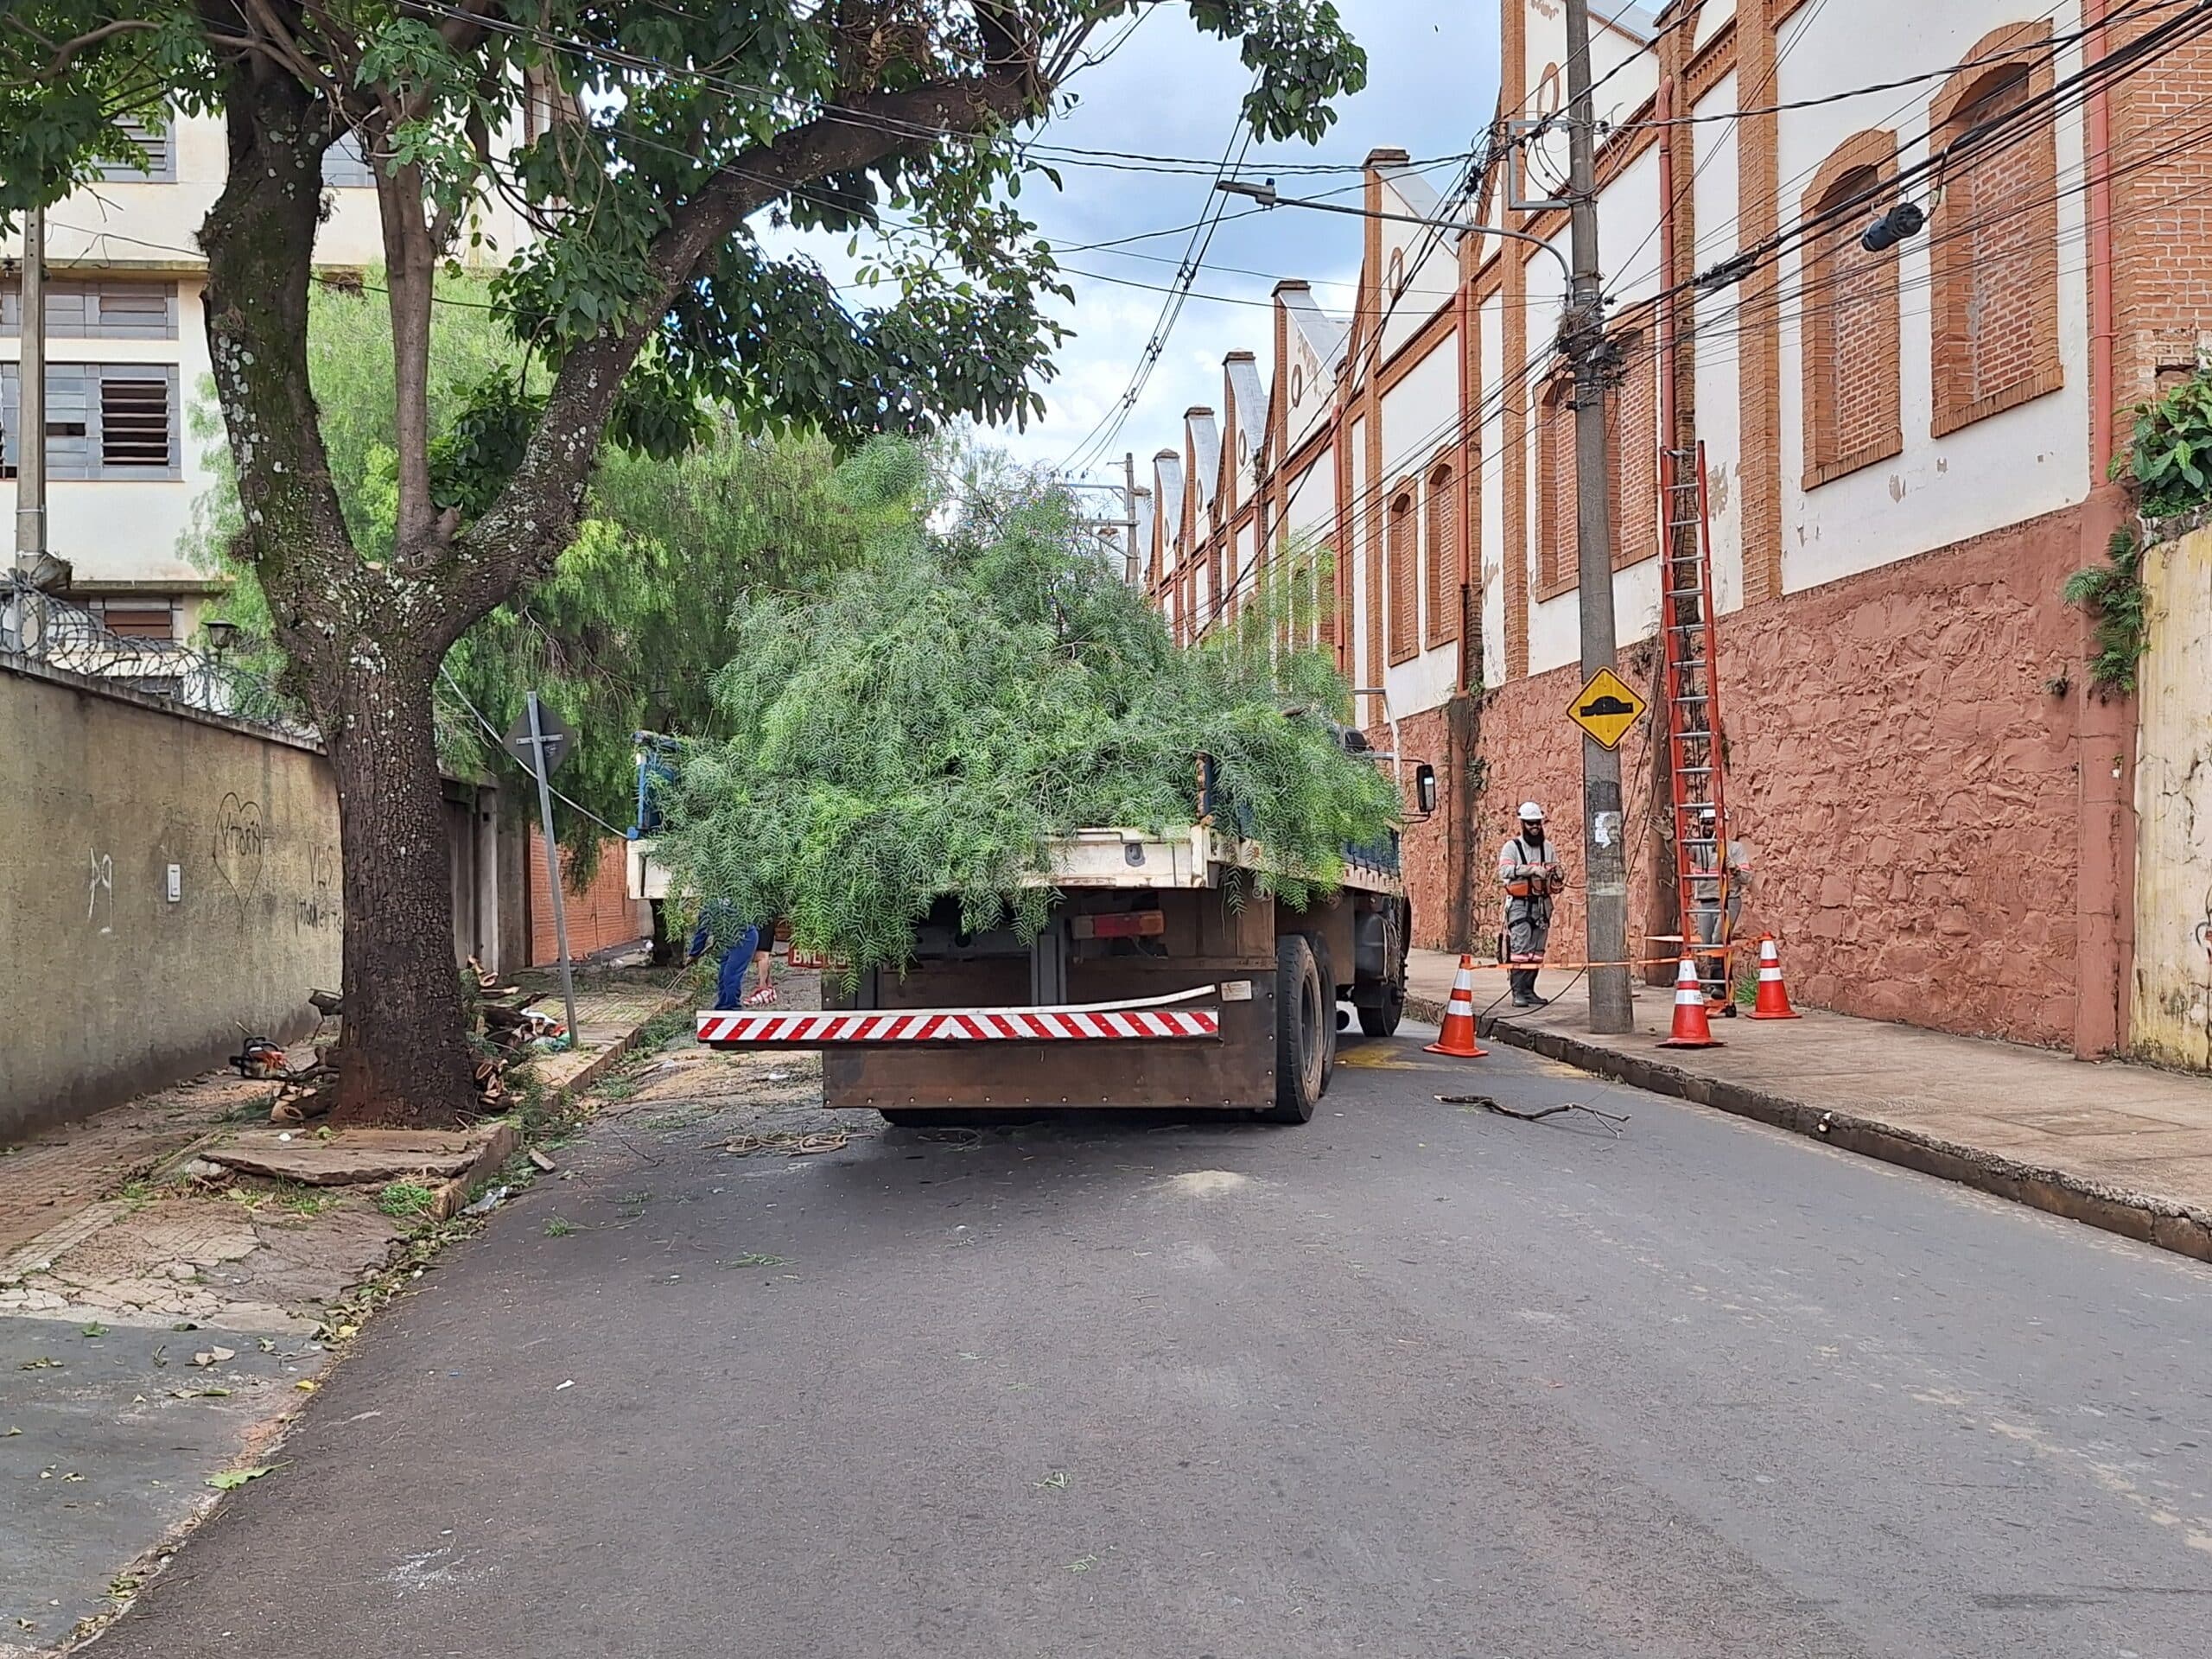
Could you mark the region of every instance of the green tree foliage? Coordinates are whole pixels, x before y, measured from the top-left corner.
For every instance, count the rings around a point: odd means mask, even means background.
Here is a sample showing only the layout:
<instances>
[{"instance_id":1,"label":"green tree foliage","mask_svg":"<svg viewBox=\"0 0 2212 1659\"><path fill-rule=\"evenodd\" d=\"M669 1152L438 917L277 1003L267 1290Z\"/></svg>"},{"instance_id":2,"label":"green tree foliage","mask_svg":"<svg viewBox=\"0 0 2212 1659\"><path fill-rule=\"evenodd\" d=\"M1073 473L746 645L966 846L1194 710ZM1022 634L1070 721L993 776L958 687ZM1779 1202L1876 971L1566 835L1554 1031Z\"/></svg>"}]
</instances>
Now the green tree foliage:
<instances>
[{"instance_id":1,"label":"green tree foliage","mask_svg":"<svg viewBox=\"0 0 2212 1659\"><path fill-rule=\"evenodd\" d=\"M732 624L738 599L752 592L807 592L914 518L927 480L921 449L900 440L877 440L841 462L825 439L810 434L749 437L717 421L695 447L667 459L610 448L593 480L582 523L549 578L480 620L452 650L436 692L441 755L460 774L487 771L513 784L523 775L494 741L523 711L524 692L535 686L578 738L558 779L556 832L587 874L607 823L627 825L635 795L632 734L639 729L709 734L718 731L711 677L746 645ZM309 371L326 425L334 482L357 546L389 551L396 529L391 343L370 272L367 288L319 286L310 303ZM484 279L444 278L435 312L429 412L435 452L450 454L476 388L487 380L527 384L524 353L493 315ZM233 560L238 508L226 453L211 454L217 482L194 505L194 557L231 579L232 591L213 611L243 631L232 660L281 686L286 669L252 566ZM213 416L195 410L198 437L219 445ZM517 810L536 813L528 791L512 791Z\"/></svg>"},{"instance_id":2,"label":"green tree foliage","mask_svg":"<svg viewBox=\"0 0 2212 1659\"><path fill-rule=\"evenodd\" d=\"M2133 481L2143 516L2154 519L2182 514L2212 504L2212 377L2201 373L2134 407L2131 443L2125 457L2125 472ZM2117 461L2113 470L2117 476L2123 469Z\"/></svg>"},{"instance_id":3,"label":"green tree foliage","mask_svg":"<svg viewBox=\"0 0 2212 1659\"><path fill-rule=\"evenodd\" d=\"M1227 632L1217 642L1180 649L1060 494L1012 480L969 478L957 521L947 531L915 524L811 600L760 594L741 606L739 630L751 644L714 682L727 740L695 748L670 792L666 857L702 899L726 901L739 915L788 917L796 939L862 967L905 962L913 928L939 893L959 894L966 926L1039 928L1051 895L1036 883L1052 838L1082 825L1162 830L1194 819L1198 755L1215 762L1214 817L1263 844L1273 867L1255 878L1262 888L1301 906L1342 880L1344 849L1380 839L1398 813L1395 789L1371 762L1346 753L1332 717L1349 714L1349 690L1321 652L1284 649L1275 622Z\"/></svg>"},{"instance_id":4,"label":"green tree foliage","mask_svg":"<svg viewBox=\"0 0 2212 1659\"><path fill-rule=\"evenodd\" d=\"M2138 666L2147 647L2146 593L2141 580L2142 543L2133 531L2122 527L2109 538L2107 564L2083 568L2069 575L2062 591L2065 602L2087 610L2093 619L2091 652L2087 666L2091 685L2102 696L2133 696L2138 686Z\"/></svg>"},{"instance_id":5,"label":"green tree foliage","mask_svg":"<svg viewBox=\"0 0 2212 1659\"><path fill-rule=\"evenodd\" d=\"M340 1053L340 1119L399 1121L467 1110L474 1097L451 960L451 896L442 861L421 855L443 836L432 698L449 647L500 605L547 576L574 542L604 443L665 456L698 438L702 406L725 408L747 432L817 429L843 448L882 432L925 433L951 417L1005 422L1036 412L1058 333L1039 305L1067 289L1016 200L1023 176L1051 176L1029 134L1070 94L1070 79L1154 0L11 0L0 29L0 224L92 177L99 160L129 153L124 120L221 111L229 171L200 227L210 355L240 499L237 557L255 570L291 677L328 746L340 802L346 1032ZM305 346L327 154L347 141L373 172L392 357L392 533L388 551L358 543L333 476L327 410L313 395ZM1363 84L1364 61L1329 0L1183 0L1191 26L1236 44L1252 76L1241 112L1260 139L1321 137L1335 97ZM442 437L429 417L436 277L499 229L494 203L520 219L493 291L497 314L545 376L482 378ZM866 238L875 283L849 303L810 258L775 248L760 232L773 224Z\"/></svg>"}]
</instances>

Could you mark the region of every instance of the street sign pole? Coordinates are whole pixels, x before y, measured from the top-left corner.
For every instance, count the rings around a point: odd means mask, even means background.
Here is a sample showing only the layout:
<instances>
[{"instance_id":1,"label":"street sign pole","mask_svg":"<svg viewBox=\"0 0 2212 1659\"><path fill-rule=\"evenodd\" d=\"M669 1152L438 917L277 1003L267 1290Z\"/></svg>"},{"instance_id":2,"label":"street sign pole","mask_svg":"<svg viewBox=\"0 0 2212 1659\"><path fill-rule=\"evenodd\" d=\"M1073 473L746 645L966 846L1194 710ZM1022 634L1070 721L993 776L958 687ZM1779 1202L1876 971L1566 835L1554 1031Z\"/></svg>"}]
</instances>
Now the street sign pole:
<instances>
[{"instance_id":1,"label":"street sign pole","mask_svg":"<svg viewBox=\"0 0 2212 1659\"><path fill-rule=\"evenodd\" d=\"M537 780L546 854L550 902L555 925L569 1046L573 1050L580 1045L558 846L555 835L547 748L550 740L545 737L538 694L533 689L526 695L531 770Z\"/></svg>"}]
</instances>

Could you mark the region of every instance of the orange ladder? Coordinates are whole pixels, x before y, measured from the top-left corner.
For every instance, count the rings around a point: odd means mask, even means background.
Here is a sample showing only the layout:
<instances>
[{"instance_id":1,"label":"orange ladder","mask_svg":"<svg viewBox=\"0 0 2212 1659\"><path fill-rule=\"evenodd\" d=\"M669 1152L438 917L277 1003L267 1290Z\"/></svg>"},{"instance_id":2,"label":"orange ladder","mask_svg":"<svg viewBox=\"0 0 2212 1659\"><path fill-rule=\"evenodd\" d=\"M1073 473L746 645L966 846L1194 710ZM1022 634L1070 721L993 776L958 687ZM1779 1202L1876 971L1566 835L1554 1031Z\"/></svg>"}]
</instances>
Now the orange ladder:
<instances>
[{"instance_id":1,"label":"orange ladder","mask_svg":"<svg viewBox=\"0 0 2212 1659\"><path fill-rule=\"evenodd\" d=\"M1695 955L1708 1003L1724 1005L1731 994L1729 958L1726 952L1698 953L1694 912L1699 882L1717 883L1717 902L1725 922L1728 896L1727 860L1719 855L1727 838L1723 728L1719 710L1705 448L1701 440L1690 448L1667 450L1662 482L1667 525L1662 569L1662 654L1678 897L1686 950ZM1715 817L1709 832L1702 817L1708 807Z\"/></svg>"}]
</instances>

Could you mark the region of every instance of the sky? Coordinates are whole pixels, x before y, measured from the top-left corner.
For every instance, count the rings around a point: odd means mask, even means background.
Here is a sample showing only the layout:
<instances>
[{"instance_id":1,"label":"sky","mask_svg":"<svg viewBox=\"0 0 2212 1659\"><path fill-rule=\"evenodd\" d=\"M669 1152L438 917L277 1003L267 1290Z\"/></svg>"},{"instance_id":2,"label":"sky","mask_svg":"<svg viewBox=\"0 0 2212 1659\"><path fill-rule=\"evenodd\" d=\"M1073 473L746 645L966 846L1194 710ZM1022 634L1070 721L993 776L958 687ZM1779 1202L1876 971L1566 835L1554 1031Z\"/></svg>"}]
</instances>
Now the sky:
<instances>
[{"instance_id":1,"label":"sky","mask_svg":"<svg viewBox=\"0 0 2212 1659\"><path fill-rule=\"evenodd\" d=\"M1284 194L1329 195L1357 206L1360 162L1373 148L1400 147L1419 162L1468 151L1492 115L1497 90L1499 29L1497 0L1338 0L1346 28L1369 54L1369 85L1337 105L1340 118L1319 144L1253 145L1238 175L1259 180L1281 163L1340 163L1344 172L1278 178ZM1348 310L1363 232L1356 219L1285 207L1266 212L1236 200L1212 239L1200 275L1140 400L1106 454L1116 482L1124 450L1135 450L1142 480L1154 450L1179 442L1182 411L1193 405L1219 406L1223 355L1234 349L1255 351L1266 373L1272 327L1265 304L1276 279L1299 276L1314 283L1316 301L1338 315ZM1117 54L1070 81L1079 106L1052 122L1043 137L1054 145L1218 160L1232 134L1238 102L1250 80L1232 45L1198 35L1181 6L1156 5ZM1061 465L1125 394L1167 296L1128 284L1172 285L1189 237L1182 233L1058 256L1077 297L1059 318L1076 332L1058 353L1058 376L1043 389L1048 412L1023 430L1004 428L991 435L1026 462ZM1180 175L1072 165L1062 168L1065 192L1039 179L1020 201L1057 250L1191 224L1212 200L1211 172ZM1427 175L1440 190L1455 179L1458 163L1443 162Z\"/></svg>"}]
</instances>

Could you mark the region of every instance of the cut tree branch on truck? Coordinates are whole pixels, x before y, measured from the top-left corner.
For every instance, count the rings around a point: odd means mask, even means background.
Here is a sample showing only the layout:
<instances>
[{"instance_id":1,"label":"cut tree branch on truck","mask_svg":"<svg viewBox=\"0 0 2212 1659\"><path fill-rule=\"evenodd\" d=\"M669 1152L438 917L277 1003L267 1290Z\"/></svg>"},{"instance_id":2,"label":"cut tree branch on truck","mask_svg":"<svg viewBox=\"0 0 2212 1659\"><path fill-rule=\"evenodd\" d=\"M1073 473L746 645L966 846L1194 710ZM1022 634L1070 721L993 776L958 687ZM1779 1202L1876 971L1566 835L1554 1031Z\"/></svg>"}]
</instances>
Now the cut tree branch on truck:
<instances>
[{"instance_id":1,"label":"cut tree branch on truck","mask_svg":"<svg viewBox=\"0 0 2212 1659\"><path fill-rule=\"evenodd\" d=\"M1360 735L1341 725L1352 696L1316 638L1302 562L1285 559L1238 615L1199 646L1179 647L1061 493L1016 481L993 486L973 474L951 504L862 563L813 600L755 599L737 631L758 645L726 667L715 685L727 740L689 747L658 793L664 831L652 850L678 893L737 916L788 918L794 946L836 959L823 1014L702 1014L698 1034L721 1046L822 1046L830 1105L875 1108L899 1123L941 1114L1075 1105L1241 1107L1293 1122L1308 1119L1332 1071L1339 1000L1351 1000L1368 1032L1387 1033L1402 1014L1410 918L1398 864L1399 791ZM1421 766L1413 792L1424 808L1433 790Z\"/></svg>"},{"instance_id":2,"label":"cut tree branch on truck","mask_svg":"<svg viewBox=\"0 0 2212 1659\"><path fill-rule=\"evenodd\" d=\"M170 0L138 8L126 29L95 0L17 0L0 29L0 225L142 154L131 130L219 111L226 128L227 182L200 228L213 370L243 515L237 556L257 572L290 682L327 741L340 793L346 1029L338 1052L341 1121L425 1121L461 1116L475 1102L454 957L431 692L446 651L478 618L545 575L570 538L604 441L661 452L690 442L708 405L759 429L809 426L842 443L963 416L995 423L1036 413L1058 332L1037 307L1065 288L1012 200L1024 175L1050 172L1018 139L1050 112L1089 40L1149 0ZM374 175L395 366L396 508L389 544L360 545L340 511L309 376L305 338L327 153L356 147ZM1198 30L1238 41L1255 78L1243 113L1260 138L1321 136L1334 98L1363 84L1364 59L1321 0L1188 0ZM552 377L543 393L489 381L459 441L434 444L424 413L435 277L464 257L498 264L493 304ZM761 219L873 238L882 302L849 307L810 260L771 253L753 233ZM489 216L510 209L526 229L518 246L483 248Z\"/></svg>"}]
</instances>

